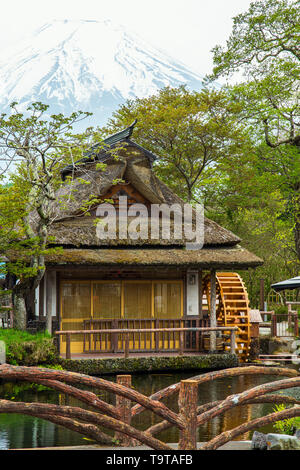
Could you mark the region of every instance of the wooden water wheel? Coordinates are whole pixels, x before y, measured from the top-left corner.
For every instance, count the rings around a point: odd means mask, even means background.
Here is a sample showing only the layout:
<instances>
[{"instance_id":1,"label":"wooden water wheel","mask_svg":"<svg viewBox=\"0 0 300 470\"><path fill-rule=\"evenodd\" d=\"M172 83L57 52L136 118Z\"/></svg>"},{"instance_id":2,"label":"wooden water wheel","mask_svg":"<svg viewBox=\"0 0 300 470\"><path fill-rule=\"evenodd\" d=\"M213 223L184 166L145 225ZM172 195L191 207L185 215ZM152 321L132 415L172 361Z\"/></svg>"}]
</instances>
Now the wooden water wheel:
<instances>
[{"instance_id":1,"label":"wooden water wheel","mask_svg":"<svg viewBox=\"0 0 300 470\"><path fill-rule=\"evenodd\" d=\"M217 323L218 326L237 326L239 329L236 334L236 353L239 357L241 361L245 362L249 356L250 344L250 332L249 303L247 291L241 277L236 273L216 272L216 293L217 303L216 307ZM207 300L208 309L210 312L210 275L206 275L203 281L203 292ZM230 349L230 336L228 331L225 335L225 351Z\"/></svg>"}]
</instances>

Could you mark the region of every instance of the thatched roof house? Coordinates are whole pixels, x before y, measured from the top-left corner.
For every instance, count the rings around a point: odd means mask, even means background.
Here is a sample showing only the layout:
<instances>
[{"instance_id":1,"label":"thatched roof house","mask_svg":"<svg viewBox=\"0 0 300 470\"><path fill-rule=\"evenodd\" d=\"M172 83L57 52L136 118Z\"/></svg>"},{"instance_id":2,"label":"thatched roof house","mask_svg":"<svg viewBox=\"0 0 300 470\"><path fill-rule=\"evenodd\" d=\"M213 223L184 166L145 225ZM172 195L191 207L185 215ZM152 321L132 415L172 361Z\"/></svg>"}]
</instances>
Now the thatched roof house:
<instances>
[{"instance_id":1,"label":"thatched roof house","mask_svg":"<svg viewBox=\"0 0 300 470\"><path fill-rule=\"evenodd\" d=\"M62 172L63 184L56 194L57 199L52 206L53 223L49 234L55 238L53 246L63 247L61 251L47 256L45 277L37 293L38 312L41 317L47 311L60 321L60 329L82 329L84 321L93 320L168 318L197 317L202 315L199 298L200 280L205 271L218 270L224 271L245 269L262 264L262 260L240 246L240 238L208 218L204 218L203 248L187 250L187 235L178 236L176 229L178 219L171 212L170 237L163 236L160 229L158 237L151 237L151 208L155 205L176 206L177 210L184 209L184 201L155 176L152 166L157 157L131 140L134 125L105 140L103 145L96 145L80 160L73 165L68 165ZM136 203L147 209L147 216L142 219L148 233L142 237L124 237L120 222L122 217L121 196L127 200L128 208L137 208ZM99 223L104 223L106 214L99 215L99 206L109 203L113 207L116 217L115 237L99 238ZM136 213L126 215L125 229L130 227L136 218ZM192 272L195 276L193 285L187 285L187 277ZM197 230L195 210L192 225L193 230ZM157 221L162 230L163 219L161 215ZM78 340L78 352L83 348Z\"/></svg>"}]
</instances>

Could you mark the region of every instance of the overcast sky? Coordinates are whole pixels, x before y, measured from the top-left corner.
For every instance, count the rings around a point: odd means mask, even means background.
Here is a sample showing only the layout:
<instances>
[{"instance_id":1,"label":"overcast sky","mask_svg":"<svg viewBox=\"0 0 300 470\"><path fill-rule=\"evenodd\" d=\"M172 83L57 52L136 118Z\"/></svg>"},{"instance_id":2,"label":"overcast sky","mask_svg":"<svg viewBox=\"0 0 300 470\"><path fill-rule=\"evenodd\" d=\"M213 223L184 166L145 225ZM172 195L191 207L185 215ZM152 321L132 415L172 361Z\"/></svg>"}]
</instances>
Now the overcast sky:
<instances>
[{"instance_id":1,"label":"overcast sky","mask_svg":"<svg viewBox=\"0 0 300 470\"><path fill-rule=\"evenodd\" d=\"M211 71L212 65L212 58L211 49L217 44L225 44L232 29L232 17L247 10L251 2L250 0L79 0L52 0L48 1L40 0L6 0L2 1L0 23L0 38L1 48L5 48L13 42L22 42L23 35L39 27L46 22L50 22L54 19L89 19L100 20L108 18L115 22L123 25L153 45L161 49L203 75Z\"/></svg>"}]
</instances>

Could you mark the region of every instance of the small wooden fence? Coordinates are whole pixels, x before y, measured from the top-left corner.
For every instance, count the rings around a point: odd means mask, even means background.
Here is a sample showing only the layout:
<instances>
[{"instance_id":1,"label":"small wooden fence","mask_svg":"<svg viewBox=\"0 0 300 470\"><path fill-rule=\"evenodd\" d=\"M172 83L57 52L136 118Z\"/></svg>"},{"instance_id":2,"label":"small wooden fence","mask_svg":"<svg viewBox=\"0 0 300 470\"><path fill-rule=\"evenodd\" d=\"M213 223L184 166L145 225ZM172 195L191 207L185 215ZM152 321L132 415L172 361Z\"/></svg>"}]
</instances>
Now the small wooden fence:
<instances>
[{"instance_id":1,"label":"small wooden fence","mask_svg":"<svg viewBox=\"0 0 300 470\"><path fill-rule=\"evenodd\" d=\"M101 342L104 341L112 348L108 351L113 353L119 351L119 341L118 336L122 337L121 345L126 359L130 352L134 352L141 351L139 342L135 340L133 341L131 335L154 335L154 341L156 345L152 352L164 352L169 351L168 345L175 334L179 335L177 349L174 347L173 351L177 351L182 355L185 351L186 339L194 335L200 339L203 333L210 333L215 331L220 333L229 332L221 338L223 343L225 340L230 346L230 352L235 354L235 332L238 331L238 327L224 327L206 327L174 328L142 328L112 329L74 330L56 331L55 334L66 338L66 358L71 359L71 337L74 335L84 335L84 352L95 353L103 353L103 349L101 349ZM160 338L160 334L164 334L164 339L163 344ZM199 347L194 350L199 351Z\"/></svg>"},{"instance_id":2,"label":"small wooden fence","mask_svg":"<svg viewBox=\"0 0 300 470\"><path fill-rule=\"evenodd\" d=\"M1 306L0 309L0 328L6 329L9 328L13 328L13 320L12 307L8 306Z\"/></svg>"},{"instance_id":3,"label":"small wooden fence","mask_svg":"<svg viewBox=\"0 0 300 470\"><path fill-rule=\"evenodd\" d=\"M263 321L259 327L270 328L270 332L271 336L276 337L299 337L299 320L297 311L292 311L290 305L288 305L288 313L284 314L277 314L273 311L260 311Z\"/></svg>"},{"instance_id":4,"label":"small wooden fence","mask_svg":"<svg viewBox=\"0 0 300 470\"><path fill-rule=\"evenodd\" d=\"M180 333L177 331L170 332L170 328L201 328L210 326L210 320L197 318L185 319L172 318L164 319L138 319L133 318L129 319L92 319L83 321L83 330L105 330L105 332L100 334L88 335L83 335L83 353L116 353L123 352L125 348L125 339L124 335L117 334L118 330L135 330L129 336L129 349L135 352L160 352L158 351L170 352L177 351L179 346L180 338ZM204 336L198 331L186 331L184 334L184 343L183 347L186 352L191 351L199 351L203 349L204 345ZM155 329L155 333L143 332L143 330ZM114 329L115 333L109 335L106 331Z\"/></svg>"},{"instance_id":5,"label":"small wooden fence","mask_svg":"<svg viewBox=\"0 0 300 470\"><path fill-rule=\"evenodd\" d=\"M290 312L287 314L276 314L272 316L271 323L271 335L275 337L296 337L299 335L298 316L297 312Z\"/></svg>"}]
</instances>

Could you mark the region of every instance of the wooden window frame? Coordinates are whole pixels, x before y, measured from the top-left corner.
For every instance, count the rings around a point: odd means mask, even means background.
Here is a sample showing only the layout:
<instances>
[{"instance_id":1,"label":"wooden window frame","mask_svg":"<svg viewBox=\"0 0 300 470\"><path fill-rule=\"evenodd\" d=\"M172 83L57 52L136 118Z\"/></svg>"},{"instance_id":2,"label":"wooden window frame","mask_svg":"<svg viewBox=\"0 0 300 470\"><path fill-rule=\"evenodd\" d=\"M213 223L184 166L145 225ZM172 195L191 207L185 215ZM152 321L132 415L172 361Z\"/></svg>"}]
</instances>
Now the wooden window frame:
<instances>
[{"instance_id":1,"label":"wooden window frame","mask_svg":"<svg viewBox=\"0 0 300 470\"><path fill-rule=\"evenodd\" d=\"M111 284L116 283L120 284L121 290L121 315L120 319L127 319L124 315L124 310L125 305L124 298L124 286L130 284L151 284L151 319L156 319L155 314L155 307L154 290L155 284L163 283L168 284L175 284L180 285L180 319L184 318L184 283L182 279L174 280L157 279L155 280L93 280L79 279L73 280L61 279L59 292L60 298L60 322L62 319L67 320L63 318L62 297L62 286L65 284L90 284L91 287L90 292L90 315L91 313L90 319L94 319L94 297L93 284Z\"/></svg>"}]
</instances>

